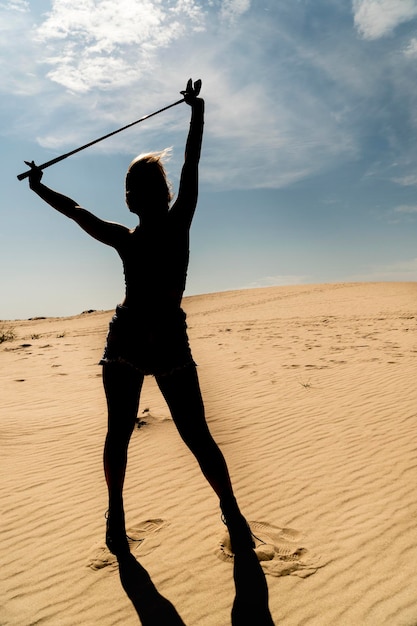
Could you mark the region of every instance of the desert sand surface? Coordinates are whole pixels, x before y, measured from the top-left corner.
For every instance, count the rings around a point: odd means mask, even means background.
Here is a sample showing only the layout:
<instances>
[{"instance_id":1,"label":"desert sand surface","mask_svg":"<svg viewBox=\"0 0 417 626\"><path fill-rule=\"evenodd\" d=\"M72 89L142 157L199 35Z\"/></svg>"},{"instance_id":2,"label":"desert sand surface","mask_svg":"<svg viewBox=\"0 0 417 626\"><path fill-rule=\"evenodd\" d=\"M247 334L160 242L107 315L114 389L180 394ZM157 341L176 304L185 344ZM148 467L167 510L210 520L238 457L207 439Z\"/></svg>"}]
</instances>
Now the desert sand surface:
<instances>
[{"instance_id":1,"label":"desert sand surface","mask_svg":"<svg viewBox=\"0 0 417 626\"><path fill-rule=\"evenodd\" d=\"M193 354L197 362L209 426L227 460L238 501L256 536L256 552L269 589L269 607L275 624L289 626L417 626L417 383L417 283L348 283L264 288L193 296L184 299ZM142 425L132 433L125 490L127 526L134 560L120 574L117 562L104 546L106 490L102 469L102 449L106 428L106 410L99 363L112 312L95 311L71 317L1 322L2 327L13 327L16 339L0 344L1 534L1 626L115 626L181 624L189 626L225 626L231 623L231 611L235 596L234 564L216 498L179 437L153 377L146 377L138 417ZM168 599L172 618L139 618L140 606L152 597L156 606ZM248 606L262 604L248 568L244 589ZM261 607L258 615L243 622L262 626Z\"/></svg>"}]
</instances>

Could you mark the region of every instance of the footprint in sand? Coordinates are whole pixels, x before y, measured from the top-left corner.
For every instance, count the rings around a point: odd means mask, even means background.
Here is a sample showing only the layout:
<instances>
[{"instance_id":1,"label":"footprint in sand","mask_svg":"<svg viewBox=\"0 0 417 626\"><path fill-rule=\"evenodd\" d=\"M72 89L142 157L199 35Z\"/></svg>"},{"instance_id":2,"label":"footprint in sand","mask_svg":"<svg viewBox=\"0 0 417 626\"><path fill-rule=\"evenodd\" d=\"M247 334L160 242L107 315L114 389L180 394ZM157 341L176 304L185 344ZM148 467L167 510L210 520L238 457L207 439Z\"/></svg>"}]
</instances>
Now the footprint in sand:
<instances>
[{"instance_id":1,"label":"footprint in sand","mask_svg":"<svg viewBox=\"0 0 417 626\"><path fill-rule=\"evenodd\" d=\"M249 521L255 544L255 551L265 573L275 576L295 575L304 578L313 574L326 564L320 558L305 547L301 541L301 533L295 529L278 527L264 522ZM231 547L230 537L227 532L222 539L216 551L217 557L224 561L233 562L234 556Z\"/></svg>"},{"instance_id":2,"label":"footprint in sand","mask_svg":"<svg viewBox=\"0 0 417 626\"><path fill-rule=\"evenodd\" d=\"M157 535L159 530L163 527L167 525L167 521L160 519L153 519L140 522L134 526L127 529L128 541L131 553L135 555L144 556L151 552L160 545L160 541ZM104 542L102 542L94 547L87 562L87 566L94 570L98 570L108 566L113 566L117 564L117 557L111 553Z\"/></svg>"}]
</instances>

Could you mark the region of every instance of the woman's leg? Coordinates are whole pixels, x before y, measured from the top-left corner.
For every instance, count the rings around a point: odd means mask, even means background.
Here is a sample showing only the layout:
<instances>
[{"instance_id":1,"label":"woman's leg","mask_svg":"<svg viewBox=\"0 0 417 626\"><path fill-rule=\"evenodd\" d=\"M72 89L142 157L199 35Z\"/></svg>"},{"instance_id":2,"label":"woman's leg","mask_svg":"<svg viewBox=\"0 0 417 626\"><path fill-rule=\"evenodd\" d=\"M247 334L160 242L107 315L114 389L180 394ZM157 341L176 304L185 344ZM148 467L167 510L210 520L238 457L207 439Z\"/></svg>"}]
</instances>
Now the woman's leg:
<instances>
[{"instance_id":1,"label":"woman's leg","mask_svg":"<svg viewBox=\"0 0 417 626\"><path fill-rule=\"evenodd\" d=\"M123 490L127 461L127 453L129 441L134 428L138 410L140 394L144 376L129 366L117 363L108 363L103 365L103 383L107 401L108 413L108 427L103 454L105 476L108 489L109 501L107 524L106 542L110 550L115 553L128 549L125 527L123 500Z\"/></svg>"},{"instance_id":2,"label":"woman's leg","mask_svg":"<svg viewBox=\"0 0 417 626\"><path fill-rule=\"evenodd\" d=\"M196 458L204 475L220 499L220 505L231 536L232 545L234 549L253 547L253 543L250 531L245 520L240 511L233 493L229 472L223 455L210 432L205 417L205 412L195 365L191 365L176 371L169 375L156 377L158 385L169 407L172 417L181 437Z\"/></svg>"}]
</instances>

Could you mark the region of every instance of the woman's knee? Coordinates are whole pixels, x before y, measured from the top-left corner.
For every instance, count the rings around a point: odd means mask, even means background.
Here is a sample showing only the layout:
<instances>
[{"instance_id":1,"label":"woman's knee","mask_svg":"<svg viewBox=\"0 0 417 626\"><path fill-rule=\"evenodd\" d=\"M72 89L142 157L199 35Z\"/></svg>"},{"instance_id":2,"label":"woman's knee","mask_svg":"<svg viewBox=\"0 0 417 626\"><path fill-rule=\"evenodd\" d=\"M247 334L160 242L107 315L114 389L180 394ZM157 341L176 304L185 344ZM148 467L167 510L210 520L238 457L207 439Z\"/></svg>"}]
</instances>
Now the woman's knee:
<instances>
[{"instance_id":1,"label":"woman's knee","mask_svg":"<svg viewBox=\"0 0 417 626\"><path fill-rule=\"evenodd\" d=\"M176 419L173 416L173 420L182 439L187 446L195 456L201 458L205 457L209 458L214 454L216 454L218 447L210 432L205 419L196 421L191 416L190 419Z\"/></svg>"},{"instance_id":2,"label":"woman's knee","mask_svg":"<svg viewBox=\"0 0 417 626\"><path fill-rule=\"evenodd\" d=\"M118 412L116 414L109 410L108 417L107 437L115 441L119 440L123 441L130 438L135 426L137 417L137 413L132 411Z\"/></svg>"}]
</instances>

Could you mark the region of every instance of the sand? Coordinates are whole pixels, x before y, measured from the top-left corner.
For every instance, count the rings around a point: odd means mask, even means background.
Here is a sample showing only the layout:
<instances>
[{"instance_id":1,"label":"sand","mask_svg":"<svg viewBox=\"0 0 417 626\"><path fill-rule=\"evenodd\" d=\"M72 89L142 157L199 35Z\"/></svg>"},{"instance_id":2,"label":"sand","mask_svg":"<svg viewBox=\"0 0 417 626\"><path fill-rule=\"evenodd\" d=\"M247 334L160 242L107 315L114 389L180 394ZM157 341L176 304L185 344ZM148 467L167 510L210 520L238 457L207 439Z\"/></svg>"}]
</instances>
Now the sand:
<instances>
[{"instance_id":1,"label":"sand","mask_svg":"<svg viewBox=\"0 0 417 626\"><path fill-rule=\"evenodd\" d=\"M275 625L296 626L370 625L417 626L417 445L416 438L417 414L417 283L345 283L241 290L185 298L192 349L197 363L210 428L226 457L238 500L257 538L257 555L269 589L269 606ZM128 531L132 537L132 560L121 569L104 546L106 491L102 470L102 446L107 424L99 360L112 311L86 313L67 318L50 318L2 323L15 328L16 339L0 344L1 405L0 409L1 473L1 626L58 625L102 626L185 623L189 626L222 626L230 624L235 591L233 558L216 499L178 435L153 378L146 377L138 417L144 424L134 432L130 445L125 500ZM255 613L246 623L263 624L257 587L250 565L243 565L245 600ZM163 608L170 617L147 617L146 609L157 611Z\"/></svg>"}]
</instances>

